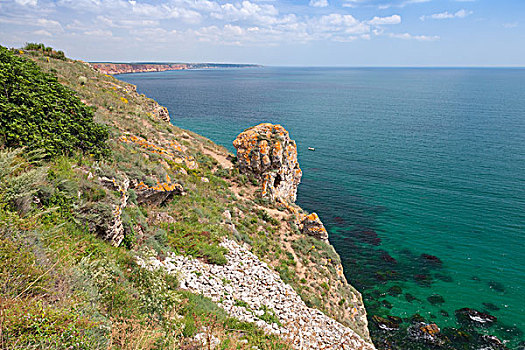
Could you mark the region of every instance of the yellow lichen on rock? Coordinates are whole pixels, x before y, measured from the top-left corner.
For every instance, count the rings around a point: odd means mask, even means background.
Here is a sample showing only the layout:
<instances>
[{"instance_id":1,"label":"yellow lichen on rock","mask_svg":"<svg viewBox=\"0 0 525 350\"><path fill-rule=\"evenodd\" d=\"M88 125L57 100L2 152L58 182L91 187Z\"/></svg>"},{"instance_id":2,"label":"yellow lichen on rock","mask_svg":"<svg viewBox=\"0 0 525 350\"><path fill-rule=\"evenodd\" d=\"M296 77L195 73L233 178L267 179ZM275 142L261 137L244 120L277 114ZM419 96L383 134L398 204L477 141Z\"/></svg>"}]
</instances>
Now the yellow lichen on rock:
<instances>
[{"instance_id":1,"label":"yellow lichen on rock","mask_svg":"<svg viewBox=\"0 0 525 350\"><path fill-rule=\"evenodd\" d=\"M243 173L251 174L262 181L262 195L276 201L285 201L294 202L296 198L297 187L300 181L302 174L297 159L297 149L295 141L291 140L287 131L280 125L275 125L268 123L264 123L248 129L243 132L234 140L233 144L237 151L237 157L239 166L239 170Z\"/></svg>"},{"instance_id":2,"label":"yellow lichen on rock","mask_svg":"<svg viewBox=\"0 0 525 350\"><path fill-rule=\"evenodd\" d=\"M302 233L319 239L324 241L328 241L328 233L322 222L315 212L308 215L304 215L301 221L300 228Z\"/></svg>"},{"instance_id":3,"label":"yellow lichen on rock","mask_svg":"<svg viewBox=\"0 0 525 350\"><path fill-rule=\"evenodd\" d=\"M165 148L154 144L140 137L133 135L121 135L120 140L126 143L134 144L153 153L161 155L166 157L172 161L178 164L184 164L190 169L197 169L198 165L197 161L191 156L186 156L182 154L184 150L182 146L177 141L173 140L168 143L168 147L172 149Z\"/></svg>"}]
</instances>

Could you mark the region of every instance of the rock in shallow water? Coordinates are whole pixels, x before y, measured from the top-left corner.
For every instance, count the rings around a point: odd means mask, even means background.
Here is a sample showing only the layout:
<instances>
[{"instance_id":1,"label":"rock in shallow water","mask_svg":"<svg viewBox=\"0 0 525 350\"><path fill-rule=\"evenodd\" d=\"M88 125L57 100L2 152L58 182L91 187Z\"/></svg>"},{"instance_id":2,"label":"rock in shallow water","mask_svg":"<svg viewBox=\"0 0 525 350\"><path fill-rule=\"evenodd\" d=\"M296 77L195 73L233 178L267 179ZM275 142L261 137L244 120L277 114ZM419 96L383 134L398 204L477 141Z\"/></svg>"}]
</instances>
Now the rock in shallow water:
<instances>
[{"instance_id":1,"label":"rock in shallow water","mask_svg":"<svg viewBox=\"0 0 525 350\"><path fill-rule=\"evenodd\" d=\"M420 341L434 345L444 345L444 339L440 335L440 330L438 326L434 323L427 324L422 322L420 323L416 323L409 327L408 332L409 337L417 341Z\"/></svg>"},{"instance_id":2,"label":"rock in shallow water","mask_svg":"<svg viewBox=\"0 0 525 350\"><path fill-rule=\"evenodd\" d=\"M374 315L373 314L372 319L379 329L390 331L398 330L400 325L401 324L392 320L381 317L381 316Z\"/></svg>"},{"instance_id":3,"label":"rock in shallow water","mask_svg":"<svg viewBox=\"0 0 525 350\"><path fill-rule=\"evenodd\" d=\"M456 317L459 323L463 324L481 326L490 326L497 321L496 317L489 314L478 311L474 309L468 308L463 308L455 311Z\"/></svg>"},{"instance_id":4,"label":"rock in shallow water","mask_svg":"<svg viewBox=\"0 0 525 350\"><path fill-rule=\"evenodd\" d=\"M426 299L430 302L430 304L434 305L438 304L442 304L446 301L444 299L441 295L435 294L430 296Z\"/></svg>"}]
</instances>

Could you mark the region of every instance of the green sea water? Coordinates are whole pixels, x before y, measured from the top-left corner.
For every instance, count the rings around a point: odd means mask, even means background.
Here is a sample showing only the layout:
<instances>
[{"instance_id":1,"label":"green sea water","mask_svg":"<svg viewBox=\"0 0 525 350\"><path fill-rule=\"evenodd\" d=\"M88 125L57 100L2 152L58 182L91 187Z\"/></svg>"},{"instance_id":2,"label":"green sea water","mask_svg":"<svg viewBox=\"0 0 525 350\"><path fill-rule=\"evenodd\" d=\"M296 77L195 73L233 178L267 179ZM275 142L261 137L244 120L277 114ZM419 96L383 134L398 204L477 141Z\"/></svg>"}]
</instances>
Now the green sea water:
<instances>
[{"instance_id":1,"label":"green sea water","mask_svg":"<svg viewBox=\"0 0 525 350\"><path fill-rule=\"evenodd\" d=\"M490 313L498 318L497 324L489 328L468 330L473 334L492 334L505 341L508 348L519 348L525 326L525 69L385 69L315 68L256 68L250 69L184 71L121 75L117 78L137 85L138 90L169 108L173 124L202 134L234 151L231 143L239 132L261 122L281 123L297 142L303 177L298 193L298 204L310 211L316 211L328 228L331 242L341 256L347 277L363 294L370 315L409 317L417 313L442 328L459 327L454 310L466 307ZM376 343L393 336L377 329L372 322L371 327ZM434 255L437 259L424 258L422 254ZM463 348L480 348L468 343ZM308 147L315 147L315 152L307 151Z\"/></svg>"}]
</instances>

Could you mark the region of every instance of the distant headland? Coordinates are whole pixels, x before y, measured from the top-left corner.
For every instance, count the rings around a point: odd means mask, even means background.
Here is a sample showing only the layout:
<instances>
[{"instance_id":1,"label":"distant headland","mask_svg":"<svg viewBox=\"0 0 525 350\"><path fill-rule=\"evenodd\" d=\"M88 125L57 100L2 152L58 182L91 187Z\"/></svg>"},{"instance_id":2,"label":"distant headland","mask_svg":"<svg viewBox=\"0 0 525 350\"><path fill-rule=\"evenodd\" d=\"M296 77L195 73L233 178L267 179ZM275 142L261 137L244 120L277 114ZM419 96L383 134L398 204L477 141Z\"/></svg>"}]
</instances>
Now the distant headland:
<instances>
[{"instance_id":1,"label":"distant headland","mask_svg":"<svg viewBox=\"0 0 525 350\"><path fill-rule=\"evenodd\" d=\"M147 62L132 62L128 63L116 62L88 62L92 67L104 74L113 75L129 73L152 72L175 70L200 69L213 69L236 68L248 68L261 67L260 65L252 64L230 64L208 63L169 63Z\"/></svg>"}]
</instances>

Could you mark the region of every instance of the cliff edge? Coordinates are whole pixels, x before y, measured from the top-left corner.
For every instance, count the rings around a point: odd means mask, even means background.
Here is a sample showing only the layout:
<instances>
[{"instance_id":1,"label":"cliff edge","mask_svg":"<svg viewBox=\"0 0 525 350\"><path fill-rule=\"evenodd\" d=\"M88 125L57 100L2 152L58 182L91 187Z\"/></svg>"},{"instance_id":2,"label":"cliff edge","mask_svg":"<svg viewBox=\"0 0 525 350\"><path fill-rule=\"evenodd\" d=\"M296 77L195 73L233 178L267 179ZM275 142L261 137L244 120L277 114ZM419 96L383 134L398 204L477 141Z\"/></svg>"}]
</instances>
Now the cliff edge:
<instances>
[{"instance_id":1,"label":"cliff edge","mask_svg":"<svg viewBox=\"0 0 525 350\"><path fill-rule=\"evenodd\" d=\"M301 174L295 144L283 127L266 123L240 135L238 161L227 151L204 137L170 124L167 110L138 92L134 86L102 74L83 62L46 56L38 51L0 49L0 80L5 89L0 94L7 115L0 124L5 137L0 140L0 254L2 261L0 308L2 342L7 348L142 349L178 348L183 349L373 349L367 330L365 309L360 294L345 281L339 257L328 242L326 230L316 213L306 213L294 203ZM55 107L62 100L69 109Z\"/></svg>"}]
</instances>

